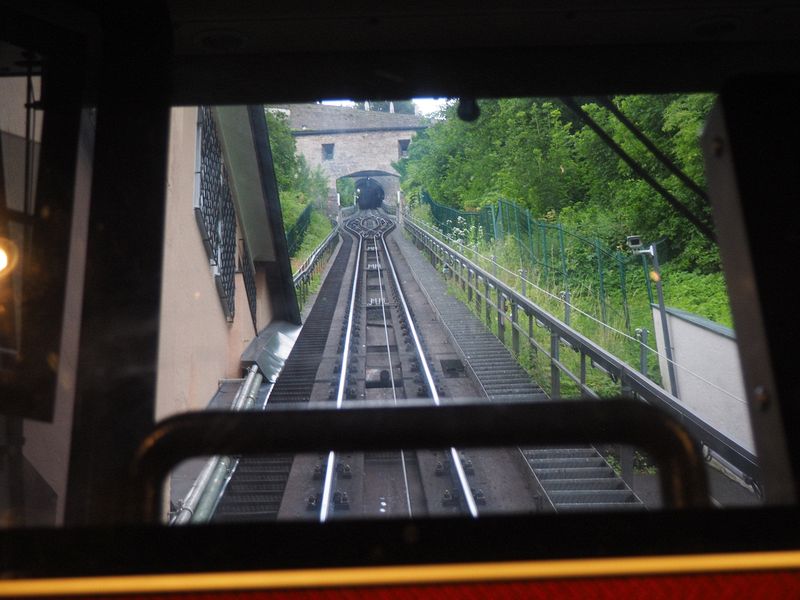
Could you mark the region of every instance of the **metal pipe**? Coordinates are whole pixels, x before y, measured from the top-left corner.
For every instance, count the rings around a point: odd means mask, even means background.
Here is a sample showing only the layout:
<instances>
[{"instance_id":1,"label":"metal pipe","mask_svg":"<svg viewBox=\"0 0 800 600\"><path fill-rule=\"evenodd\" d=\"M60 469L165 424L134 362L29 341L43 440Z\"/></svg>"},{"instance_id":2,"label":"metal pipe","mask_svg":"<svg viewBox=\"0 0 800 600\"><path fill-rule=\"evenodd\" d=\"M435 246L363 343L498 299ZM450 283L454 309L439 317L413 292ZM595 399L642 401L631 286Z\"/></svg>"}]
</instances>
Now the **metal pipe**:
<instances>
[{"instance_id":1,"label":"metal pipe","mask_svg":"<svg viewBox=\"0 0 800 600\"><path fill-rule=\"evenodd\" d=\"M209 488L209 484L215 477L222 457L213 456L206 463L194 483L185 497L181 507L169 524L174 525L180 525L194 520L197 513L198 506ZM257 365L251 365L247 376L238 389L233 401L231 411L239 410L250 394L250 389L256 377L260 378Z\"/></svg>"},{"instance_id":2,"label":"metal pipe","mask_svg":"<svg viewBox=\"0 0 800 600\"><path fill-rule=\"evenodd\" d=\"M670 336L667 318L661 279L660 265L658 259L656 244L654 242L649 248L653 261L654 272L656 273L656 285L661 324L664 338L665 352L667 362L670 385L672 395L679 399L679 394L677 386L677 380L675 372L671 341Z\"/></svg>"}]
</instances>

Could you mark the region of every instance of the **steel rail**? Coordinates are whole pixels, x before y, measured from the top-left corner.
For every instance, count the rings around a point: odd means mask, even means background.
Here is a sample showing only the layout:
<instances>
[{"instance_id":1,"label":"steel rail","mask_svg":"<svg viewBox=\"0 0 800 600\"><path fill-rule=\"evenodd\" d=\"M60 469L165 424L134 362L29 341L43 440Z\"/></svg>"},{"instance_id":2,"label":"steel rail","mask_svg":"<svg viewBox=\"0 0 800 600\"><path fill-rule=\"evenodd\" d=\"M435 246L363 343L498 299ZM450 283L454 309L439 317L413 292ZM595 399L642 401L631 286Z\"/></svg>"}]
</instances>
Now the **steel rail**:
<instances>
[{"instance_id":1,"label":"steel rail","mask_svg":"<svg viewBox=\"0 0 800 600\"><path fill-rule=\"evenodd\" d=\"M398 294L398 298L406 315L409 331L412 335L419 358L420 365L424 371L425 379L435 405L440 407L440 400L434 379L428 365L428 361L415 327L413 318L405 298L392 260L385 240L382 236L381 240ZM458 480L462 490L470 515L474 518L478 517L477 505L456 449L450 446L451 463L456 471Z\"/></svg>"},{"instance_id":2,"label":"steel rail","mask_svg":"<svg viewBox=\"0 0 800 600\"><path fill-rule=\"evenodd\" d=\"M386 299L384 293L382 271L377 241L374 246L381 302L381 307L387 354L393 398L393 403L396 408L397 405L397 394L395 382L395 376L389 337L386 309ZM400 454L402 470L406 494L406 499L409 519L413 517L412 507L408 477L405 461L404 451L401 449ZM386 219L378 218L379 223L386 224ZM380 238L383 242L385 232L380 231Z\"/></svg>"},{"instance_id":3,"label":"steel rail","mask_svg":"<svg viewBox=\"0 0 800 600\"><path fill-rule=\"evenodd\" d=\"M358 281L363 238L359 235L359 241L356 253L356 261L354 270L345 337L343 345L342 357L336 402L336 408L341 409L347 380L349 354ZM333 483L335 456L334 450L329 452L321 502L319 519L322 524L327 520L329 511L331 491Z\"/></svg>"}]
</instances>

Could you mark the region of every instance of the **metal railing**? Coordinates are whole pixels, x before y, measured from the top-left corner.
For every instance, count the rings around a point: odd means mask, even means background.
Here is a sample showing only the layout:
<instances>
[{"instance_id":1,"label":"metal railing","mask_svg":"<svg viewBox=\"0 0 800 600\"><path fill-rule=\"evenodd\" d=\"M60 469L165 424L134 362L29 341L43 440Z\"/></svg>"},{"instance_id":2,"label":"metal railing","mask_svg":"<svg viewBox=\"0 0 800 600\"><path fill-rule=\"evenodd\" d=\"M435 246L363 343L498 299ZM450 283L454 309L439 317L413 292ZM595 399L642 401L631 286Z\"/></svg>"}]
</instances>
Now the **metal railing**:
<instances>
[{"instance_id":1,"label":"metal railing","mask_svg":"<svg viewBox=\"0 0 800 600\"><path fill-rule=\"evenodd\" d=\"M342 218L345 218L352 215L357 211L357 207L354 205L351 206L340 208L340 214Z\"/></svg>"},{"instance_id":2,"label":"metal railing","mask_svg":"<svg viewBox=\"0 0 800 600\"><path fill-rule=\"evenodd\" d=\"M656 460L666 508L708 508L707 483L700 450L682 425L665 413L643 403L618 399L603 401L570 401L564 402L430 406L404 406L389 410L376 410L372 407L338 410L330 408L282 409L267 412L201 412L180 414L162 421L140 445L132 464L130 518L137 522L155 523L160 518L162 482L173 467L184 460L204 453L226 456L283 452L327 452L331 449L345 451L382 451L400 448L465 447L504 447L533 444L555 445L601 443L619 443L639 447Z\"/></svg>"},{"instance_id":3,"label":"metal railing","mask_svg":"<svg viewBox=\"0 0 800 600\"><path fill-rule=\"evenodd\" d=\"M703 445L708 457L718 459L741 473L744 480L758 490L759 468L755 455L712 427L691 411L675 397L632 367L537 305L521 293L502 281L414 223L407 216L405 226L418 248L426 253L433 264L445 265L456 286L466 294L468 304L473 304L490 329L495 328L497 337L505 344L508 332L511 336L511 350L519 357L522 342L527 343L539 361L543 357L549 362L551 397L560 397L562 375L568 377L586 397L599 398L599 394L587 384L587 370L593 368L605 373L612 382L618 384L622 395L636 398L661 409L681 424ZM579 355L579 372L575 373L561 360L560 353L564 345ZM549 344L543 345L534 336L534 325L549 332ZM523 314L528 326L521 324Z\"/></svg>"},{"instance_id":4,"label":"metal railing","mask_svg":"<svg viewBox=\"0 0 800 600\"><path fill-rule=\"evenodd\" d=\"M333 230L325 239L309 256L300 266L297 272L293 277L293 281L299 306L302 308L308 298L312 284L313 278L323 270L334 250L338 241L339 231L339 226L335 224Z\"/></svg>"}]
</instances>

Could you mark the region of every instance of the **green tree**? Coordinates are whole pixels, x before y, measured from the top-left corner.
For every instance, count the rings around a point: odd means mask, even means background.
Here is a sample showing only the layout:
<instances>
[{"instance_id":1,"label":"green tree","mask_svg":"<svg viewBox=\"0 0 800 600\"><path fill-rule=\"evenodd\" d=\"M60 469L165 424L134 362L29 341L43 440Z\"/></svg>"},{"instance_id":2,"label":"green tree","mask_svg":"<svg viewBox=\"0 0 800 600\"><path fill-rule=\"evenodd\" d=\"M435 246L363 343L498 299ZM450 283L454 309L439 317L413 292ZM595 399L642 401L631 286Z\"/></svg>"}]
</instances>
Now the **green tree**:
<instances>
[{"instance_id":1,"label":"green tree","mask_svg":"<svg viewBox=\"0 0 800 600\"><path fill-rule=\"evenodd\" d=\"M481 117L471 124L458 120L454 103L446 106L435 125L416 135L410 147L408 159L397 164L405 194L426 189L437 202L456 208L471 210L504 197L530 209L535 216L553 215L565 225L590 237L600 237L608 246L617 247L631 232L652 240L666 239L665 252L680 268L705 273L717 272L720 267L717 249L634 172L590 129L556 100L536 98L515 98L480 101ZM700 185L704 184L702 159L697 138L713 101L711 94L673 94L656 96L620 96L612 100L655 144ZM633 157L665 187L698 214L708 216L709 207L673 176L647 150L608 110L589 101L582 107Z\"/></svg>"}]
</instances>

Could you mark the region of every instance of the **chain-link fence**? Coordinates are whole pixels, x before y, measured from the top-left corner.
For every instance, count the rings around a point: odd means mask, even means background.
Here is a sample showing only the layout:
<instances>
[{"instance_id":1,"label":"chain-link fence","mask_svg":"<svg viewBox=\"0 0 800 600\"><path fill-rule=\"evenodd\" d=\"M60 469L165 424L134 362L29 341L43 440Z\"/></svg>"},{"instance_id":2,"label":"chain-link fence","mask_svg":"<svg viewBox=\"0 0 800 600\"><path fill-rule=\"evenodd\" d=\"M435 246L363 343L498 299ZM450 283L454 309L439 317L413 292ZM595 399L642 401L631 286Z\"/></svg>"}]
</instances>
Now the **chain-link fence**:
<instances>
[{"instance_id":1,"label":"chain-link fence","mask_svg":"<svg viewBox=\"0 0 800 600\"><path fill-rule=\"evenodd\" d=\"M649 324L650 316L649 307L653 299L645 259L616 249L610 249L598 239L584 236L568 230L560 224L534 219L529 210L504 199L475 211L462 211L436 203L424 192L412 198L412 202L428 207L435 226L447 235L468 245L490 251L505 267L525 271L527 278L534 280L541 286L565 297L567 302L578 303L604 323L612 323L630 333L637 323L632 323L632 298L637 313Z\"/></svg>"},{"instance_id":2,"label":"chain-link fence","mask_svg":"<svg viewBox=\"0 0 800 600\"><path fill-rule=\"evenodd\" d=\"M309 204L302 212L294 223L286 232L286 236L289 254L289 256L295 256L303 241L307 229L310 223L311 215L314 209L313 205Z\"/></svg>"}]
</instances>

